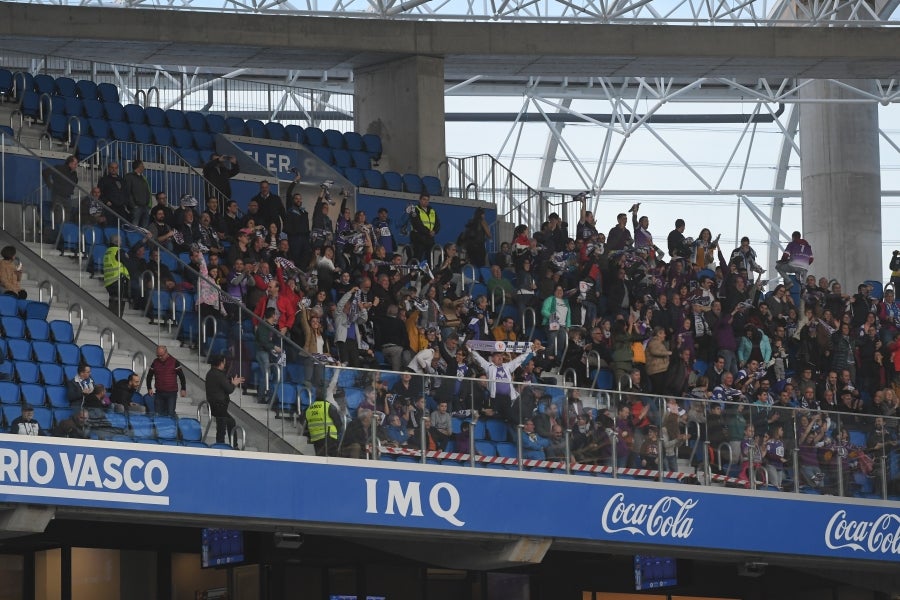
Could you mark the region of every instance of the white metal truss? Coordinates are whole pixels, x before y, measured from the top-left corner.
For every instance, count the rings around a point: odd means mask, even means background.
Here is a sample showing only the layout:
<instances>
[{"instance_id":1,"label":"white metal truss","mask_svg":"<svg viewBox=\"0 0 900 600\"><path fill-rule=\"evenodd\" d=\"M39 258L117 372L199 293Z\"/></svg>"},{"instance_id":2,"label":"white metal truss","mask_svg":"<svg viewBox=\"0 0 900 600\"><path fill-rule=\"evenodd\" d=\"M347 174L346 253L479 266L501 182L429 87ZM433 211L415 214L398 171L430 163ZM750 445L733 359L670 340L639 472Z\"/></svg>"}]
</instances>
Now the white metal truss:
<instances>
[{"instance_id":1,"label":"white metal truss","mask_svg":"<svg viewBox=\"0 0 900 600\"><path fill-rule=\"evenodd\" d=\"M42 0L38 3L86 6L145 7L178 10L212 10L220 12L297 14L323 16L352 16L362 18L433 20L564 23L665 24L741 26L808 25L881 24L890 23L896 4L893 0L722 0L372 0L115 0Z\"/></svg>"}]
</instances>

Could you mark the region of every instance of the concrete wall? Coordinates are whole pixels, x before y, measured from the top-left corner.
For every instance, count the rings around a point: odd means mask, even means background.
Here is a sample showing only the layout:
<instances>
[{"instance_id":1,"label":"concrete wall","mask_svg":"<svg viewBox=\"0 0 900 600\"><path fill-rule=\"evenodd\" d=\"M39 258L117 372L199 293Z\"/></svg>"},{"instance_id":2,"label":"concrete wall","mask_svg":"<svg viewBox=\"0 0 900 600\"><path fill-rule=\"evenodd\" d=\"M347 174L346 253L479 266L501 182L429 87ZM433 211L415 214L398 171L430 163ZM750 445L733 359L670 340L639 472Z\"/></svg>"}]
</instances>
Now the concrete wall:
<instances>
[{"instance_id":1,"label":"concrete wall","mask_svg":"<svg viewBox=\"0 0 900 600\"><path fill-rule=\"evenodd\" d=\"M393 171L423 175L437 175L438 165L446 159L444 120L444 64L442 58L415 56L356 70L354 100L355 132L379 134L387 151L378 168L382 171Z\"/></svg>"}]
</instances>

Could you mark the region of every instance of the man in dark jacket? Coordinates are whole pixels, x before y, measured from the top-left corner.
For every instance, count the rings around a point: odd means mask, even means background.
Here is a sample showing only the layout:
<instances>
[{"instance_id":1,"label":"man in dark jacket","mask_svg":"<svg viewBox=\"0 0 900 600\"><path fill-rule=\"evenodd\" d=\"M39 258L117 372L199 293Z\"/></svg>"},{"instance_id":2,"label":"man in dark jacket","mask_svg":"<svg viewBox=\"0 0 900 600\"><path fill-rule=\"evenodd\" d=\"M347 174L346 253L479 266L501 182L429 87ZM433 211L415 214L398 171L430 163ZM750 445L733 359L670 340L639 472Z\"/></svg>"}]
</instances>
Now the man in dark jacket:
<instances>
[{"instance_id":1,"label":"man in dark jacket","mask_svg":"<svg viewBox=\"0 0 900 600\"><path fill-rule=\"evenodd\" d=\"M311 248L310 239L310 218L308 212L302 205L302 194L294 191L301 178L298 173L287 189L288 207L285 213L283 230L288 236L290 251L292 255L292 260L299 265L309 262L303 258L308 257Z\"/></svg>"},{"instance_id":2,"label":"man in dark jacket","mask_svg":"<svg viewBox=\"0 0 900 600\"><path fill-rule=\"evenodd\" d=\"M227 436L235 426L235 420L229 415L228 410L230 402L230 396L238 386L244 382L244 378L236 375L229 378L225 371L226 361L224 355L215 355L210 358L211 368L207 374L205 382L206 399L210 406L212 416L216 422L216 443L224 443Z\"/></svg>"},{"instance_id":3,"label":"man in dark jacket","mask_svg":"<svg viewBox=\"0 0 900 600\"><path fill-rule=\"evenodd\" d=\"M126 193L126 186L124 178L119 173L119 165L115 162L111 162L107 168L107 173L100 178L97 184L101 193L101 201L108 207L117 213L130 221L131 217L131 211Z\"/></svg>"},{"instance_id":4,"label":"man in dark jacket","mask_svg":"<svg viewBox=\"0 0 900 600\"><path fill-rule=\"evenodd\" d=\"M125 187L125 203L130 212L133 224L144 227L146 226L149 220L149 211L152 197L150 185L144 175L145 168L144 164L140 159L132 161L132 171L124 176Z\"/></svg>"},{"instance_id":5,"label":"man in dark jacket","mask_svg":"<svg viewBox=\"0 0 900 600\"><path fill-rule=\"evenodd\" d=\"M73 221L77 218L78 202L72 198L78 183L78 158L73 155L66 158L63 164L44 169L42 175L45 185L50 189L50 204L45 203L43 210L43 221L46 232L50 231L51 216L55 210L60 216L59 221L65 220Z\"/></svg>"},{"instance_id":6,"label":"man in dark jacket","mask_svg":"<svg viewBox=\"0 0 900 600\"><path fill-rule=\"evenodd\" d=\"M220 155L214 152L210 157L209 161L203 168L203 175L208 183L206 194L207 197L215 195L217 191L230 200L232 193L230 179L237 175L240 171L236 157Z\"/></svg>"}]
</instances>

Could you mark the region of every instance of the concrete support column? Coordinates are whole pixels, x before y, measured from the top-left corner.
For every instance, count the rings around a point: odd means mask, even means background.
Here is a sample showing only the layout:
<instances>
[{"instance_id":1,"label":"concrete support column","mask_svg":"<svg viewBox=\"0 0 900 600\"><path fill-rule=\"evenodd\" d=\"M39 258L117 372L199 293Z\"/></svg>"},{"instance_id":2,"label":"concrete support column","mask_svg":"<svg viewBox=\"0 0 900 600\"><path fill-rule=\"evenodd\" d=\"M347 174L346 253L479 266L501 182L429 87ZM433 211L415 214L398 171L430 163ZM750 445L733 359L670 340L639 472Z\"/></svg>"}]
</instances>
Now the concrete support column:
<instances>
[{"instance_id":1,"label":"concrete support column","mask_svg":"<svg viewBox=\"0 0 900 600\"><path fill-rule=\"evenodd\" d=\"M378 169L409 173L437 176L438 165L446 159L444 107L444 62L442 58L414 56L354 71L354 111L356 132L380 135L386 153Z\"/></svg>"},{"instance_id":2,"label":"concrete support column","mask_svg":"<svg viewBox=\"0 0 900 600\"><path fill-rule=\"evenodd\" d=\"M858 284L867 279L882 280L881 187L877 104L811 104L800 104L800 132L803 235L810 242L815 259L809 273L838 279L846 293L855 293ZM855 94L826 81L814 81L801 88L800 96L804 100L858 98ZM866 82L852 82L859 88Z\"/></svg>"}]
</instances>

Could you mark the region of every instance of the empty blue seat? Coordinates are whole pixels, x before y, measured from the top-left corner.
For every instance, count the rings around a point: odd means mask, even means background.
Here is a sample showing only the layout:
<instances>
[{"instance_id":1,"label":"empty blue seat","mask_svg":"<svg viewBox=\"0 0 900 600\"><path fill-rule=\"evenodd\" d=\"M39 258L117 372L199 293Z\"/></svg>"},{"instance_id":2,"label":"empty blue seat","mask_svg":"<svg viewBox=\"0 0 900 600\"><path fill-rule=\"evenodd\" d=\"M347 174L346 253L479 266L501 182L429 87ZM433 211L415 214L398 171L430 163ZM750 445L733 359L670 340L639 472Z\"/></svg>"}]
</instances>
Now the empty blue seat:
<instances>
[{"instance_id":1,"label":"empty blue seat","mask_svg":"<svg viewBox=\"0 0 900 600\"><path fill-rule=\"evenodd\" d=\"M9 381L0 381L0 403L9 405L12 404L19 404L21 401L21 394L19 385Z\"/></svg>"},{"instance_id":2,"label":"empty blue seat","mask_svg":"<svg viewBox=\"0 0 900 600\"><path fill-rule=\"evenodd\" d=\"M194 140L194 145L200 152L206 152L214 150L215 144L213 136L209 133L197 131L191 133Z\"/></svg>"},{"instance_id":3,"label":"empty blue seat","mask_svg":"<svg viewBox=\"0 0 900 600\"><path fill-rule=\"evenodd\" d=\"M34 76L32 84L35 92L39 94L53 94L55 87L55 81L52 76L45 74L39 74Z\"/></svg>"},{"instance_id":4,"label":"empty blue seat","mask_svg":"<svg viewBox=\"0 0 900 600\"><path fill-rule=\"evenodd\" d=\"M358 168L363 169L371 169L371 164L372 160L369 154L363 151L357 151L351 151L351 156L353 161L353 165Z\"/></svg>"},{"instance_id":5,"label":"empty blue seat","mask_svg":"<svg viewBox=\"0 0 900 600\"><path fill-rule=\"evenodd\" d=\"M145 109L141 106L134 104L129 104L124 107L125 120L130 124L146 124L146 118Z\"/></svg>"},{"instance_id":6,"label":"empty blue seat","mask_svg":"<svg viewBox=\"0 0 900 600\"><path fill-rule=\"evenodd\" d=\"M362 136L365 151L367 152L372 156L373 160L378 161L381 157L383 152L381 139L378 135L372 134L366 134Z\"/></svg>"},{"instance_id":7,"label":"empty blue seat","mask_svg":"<svg viewBox=\"0 0 900 600\"><path fill-rule=\"evenodd\" d=\"M155 126L151 128L151 132L153 143L162 146L172 146L172 132L167 128L159 126Z\"/></svg>"},{"instance_id":8,"label":"empty blue seat","mask_svg":"<svg viewBox=\"0 0 900 600\"><path fill-rule=\"evenodd\" d=\"M131 136L134 142L142 144L151 144L153 140L152 132L149 126L143 124L133 123L131 125Z\"/></svg>"},{"instance_id":9,"label":"empty blue seat","mask_svg":"<svg viewBox=\"0 0 900 600\"><path fill-rule=\"evenodd\" d=\"M108 120L116 122L125 122L127 117L123 106L117 102L106 102L102 102L104 113Z\"/></svg>"},{"instance_id":10,"label":"empty blue seat","mask_svg":"<svg viewBox=\"0 0 900 600\"><path fill-rule=\"evenodd\" d=\"M332 150L326 147L322 146L312 146L310 148L317 157L324 162L329 165L333 163L333 155Z\"/></svg>"},{"instance_id":11,"label":"empty blue seat","mask_svg":"<svg viewBox=\"0 0 900 600\"><path fill-rule=\"evenodd\" d=\"M374 189L385 189L385 182L383 176L379 171L372 169L364 169L363 173L368 187Z\"/></svg>"},{"instance_id":12,"label":"empty blue seat","mask_svg":"<svg viewBox=\"0 0 900 600\"><path fill-rule=\"evenodd\" d=\"M104 367L92 367L91 376L94 380L96 384L102 384L107 390L111 390L113 383L112 375L110 370Z\"/></svg>"},{"instance_id":13,"label":"empty blue seat","mask_svg":"<svg viewBox=\"0 0 900 600\"><path fill-rule=\"evenodd\" d=\"M80 98L86 100L98 100L98 86L93 81L87 80L79 80L74 86L74 93ZM56 80L58 89L60 85L60 80Z\"/></svg>"},{"instance_id":14,"label":"empty blue seat","mask_svg":"<svg viewBox=\"0 0 900 600\"><path fill-rule=\"evenodd\" d=\"M487 433L491 440L495 442L505 442L508 438L508 429L505 422L497 419L486 419L486 427Z\"/></svg>"},{"instance_id":15,"label":"empty blue seat","mask_svg":"<svg viewBox=\"0 0 900 600\"><path fill-rule=\"evenodd\" d=\"M7 69L0 69L0 95L8 97L12 96L13 84L13 75L11 71Z\"/></svg>"},{"instance_id":16,"label":"empty blue seat","mask_svg":"<svg viewBox=\"0 0 900 600\"><path fill-rule=\"evenodd\" d=\"M146 107L144 110L147 124L152 127L163 127L167 126L167 121L164 109L156 107Z\"/></svg>"},{"instance_id":17,"label":"empty blue seat","mask_svg":"<svg viewBox=\"0 0 900 600\"><path fill-rule=\"evenodd\" d=\"M203 434L202 428L200 422L193 418L187 418L183 417L178 419L178 428L182 440L186 443L196 443L200 442Z\"/></svg>"},{"instance_id":18,"label":"empty blue seat","mask_svg":"<svg viewBox=\"0 0 900 600\"><path fill-rule=\"evenodd\" d=\"M58 77L55 82L55 93L60 96L67 98L76 98L76 84L74 80L68 77Z\"/></svg>"},{"instance_id":19,"label":"empty blue seat","mask_svg":"<svg viewBox=\"0 0 900 600\"><path fill-rule=\"evenodd\" d=\"M83 363L88 365L93 368L100 367L105 367L106 362L104 350L99 345L91 344L86 344L81 347L81 356Z\"/></svg>"},{"instance_id":20,"label":"empty blue seat","mask_svg":"<svg viewBox=\"0 0 900 600\"><path fill-rule=\"evenodd\" d=\"M366 182L361 169L353 167L345 167L344 170L344 175L351 184L357 187L364 186Z\"/></svg>"},{"instance_id":21,"label":"empty blue seat","mask_svg":"<svg viewBox=\"0 0 900 600\"><path fill-rule=\"evenodd\" d=\"M74 332L71 322L62 320L55 320L50 322L50 327L53 339L56 343L75 343Z\"/></svg>"},{"instance_id":22,"label":"empty blue seat","mask_svg":"<svg viewBox=\"0 0 900 600\"><path fill-rule=\"evenodd\" d=\"M0 324L2 327L6 338L14 338L7 341L15 341L12 339L24 339L26 336L25 321L17 316L5 316L0 319Z\"/></svg>"},{"instance_id":23,"label":"empty blue seat","mask_svg":"<svg viewBox=\"0 0 900 600\"><path fill-rule=\"evenodd\" d=\"M90 251L90 261L93 273L102 274L103 266L103 258L107 250L107 246L102 244L95 244Z\"/></svg>"},{"instance_id":24,"label":"empty blue seat","mask_svg":"<svg viewBox=\"0 0 900 600\"><path fill-rule=\"evenodd\" d=\"M55 363L58 359L57 357L56 344L49 341L34 341L32 344L32 348L35 360L41 363Z\"/></svg>"},{"instance_id":25,"label":"empty blue seat","mask_svg":"<svg viewBox=\"0 0 900 600\"><path fill-rule=\"evenodd\" d=\"M194 111L190 111L183 113L186 127L192 131L206 131L208 130L206 118L202 113Z\"/></svg>"},{"instance_id":26,"label":"empty blue seat","mask_svg":"<svg viewBox=\"0 0 900 600\"><path fill-rule=\"evenodd\" d=\"M69 140L69 122L66 116L62 114L55 114L50 117L47 130L51 137L58 140L67 141Z\"/></svg>"},{"instance_id":27,"label":"empty blue seat","mask_svg":"<svg viewBox=\"0 0 900 600\"><path fill-rule=\"evenodd\" d=\"M440 180L436 177L432 176L423 176L421 179L423 185L428 194L432 196L442 196L443 192Z\"/></svg>"},{"instance_id":28,"label":"empty blue seat","mask_svg":"<svg viewBox=\"0 0 900 600\"><path fill-rule=\"evenodd\" d=\"M86 100L82 101L80 99L83 114L89 119L106 119L106 117L103 105L97 100Z\"/></svg>"},{"instance_id":29,"label":"empty blue seat","mask_svg":"<svg viewBox=\"0 0 900 600\"><path fill-rule=\"evenodd\" d=\"M66 116L71 116L80 117L84 115L84 109L82 101L76 98L65 98L64 109Z\"/></svg>"},{"instance_id":30,"label":"empty blue seat","mask_svg":"<svg viewBox=\"0 0 900 600\"><path fill-rule=\"evenodd\" d=\"M263 138L268 137L266 127L260 120L254 119L248 119L244 124L246 132L250 137Z\"/></svg>"},{"instance_id":31,"label":"empty blue seat","mask_svg":"<svg viewBox=\"0 0 900 600\"><path fill-rule=\"evenodd\" d=\"M285 126L280 123L276 122L269 122L265 124L266 134L269 139L279 141L285 141Z\"/></svg>"},{"instance_id":32,"label":"empty blue seat","mask_svg":"<svg viewBox=\"0 0 900 600\"><path fill-rule=\"evenodd\" d=\"M46 399L44 386L34 383L24 383L19 385L23 401L34 406L42 406L46 404Z\"/></svg>"},{"instance_id":33,"label":"empty blue seat","mask_svg":"<svg viewBox=\"0 0 900 600\"><path fill-rule=\"evenodd\" d=\"M209 114L206 116L207 128L210 133L225 133L226 129L226 123L225 118L217 114Z\"/></svg>"},{"instance_id":34,"label":"empty blue seat","mask_svg":"<svg viewBox=\"0 0 900 600\"><path fill-rule=\"evenodd\" d=\"M244 120L238 117L229 117L225 119L225 130L228 134L244 136L247 135L247 128Z\"/></svg>"},{"instance_id":35,"label":"empty blue seat","mask_svg":"<svg viewBox=\"0 0 900 600\"><path fill-rule=\"evenodd\" d=\"M178 153L186 163L193 167L202 168L204 164L204 161L199 151L192 148L179 148Z\"/></svg>"},{"instance_id":36,"label":"empty blue seat","mask_svg":"<svg viewBox=\"0 0 900 600\"><path fill-rule=\"evenodd\" d=\"M23 92L20 102L19 109L25 117L30 117L36 120L39 120L43 118L41 114L41 102L39 94L31 90L27 90Z\"/></svg>"},{"instance_id":37,"label":"empty blue seat","mask_svg":"<svg viewBox=\"0 0 900 600\"><path fill-rule=\"evenodd\" d=\"M148 315L151 320L163 320L170 319L172 314L172 303L171 294L163 290L157 289L150 292L148 296Z\"/></svg>"},{"instance_id":38,"label":"empty blue seat","mask_svg":"<svg viewBox=\"0 0 900 600\"><path fill-rule=\"evenodd\" d=\"M103 102L115 103L119 104L119 94L118 89L115 85L108 83L100 83L97 87L97 97Z\"/></svg>"},{"instance_id":39,"label":"empty blue seat","mask_svg":"<svg viewBox=\"0 0 900 600\"><path fill-rule=\"evenodd\" d=\"M333 149L345 149L345 144L343 133L333 129L328 129L323 132L325 140L325 145Z\"/></svg>"},{"instance_id":40,"label":"empty blue seat","mask_svg":"<svg viewBox=\"0 0 900 600\"><path fill-rule=\"evenodd\" d=\"M132 430L132 434L135 439L153 439L155 436L153 426L153 421L151 417L145 415L135 414L131 414L129 417L129 422Z\"/></svg>"},{"instance_id":41,"label":"empty blue seat","mask_svg":"<svg viewBox=\"0 0 900 600\"><path fill-rule=\"evenodd\" d=\"M185 129L187 125L185 114L183 111L176 109L168 109L164 111L167 126L174 129Z\"/></svg>"},{"instance_id":42,"label":"empty blue seat","mask_svg":"<svg viewBox=\"0 0 900 600\"><path fill-rule=\"evenodd\" d=\"M88 132L94 137L100 139L110 139L111 133L108 121L102 118L88 118Z\"/></svg>"},{"instance_id":43,"label":"empty blue seat","mask_svg":"<svg viewBox=\"0 0 900 600\"><path fill-rule=\"evenodd\" d=\"M80 363L81 357L80 349L74 343L56 343L56 350L60 363L66 366L70 366L75 367ZM69 378L67 373L65 378Z\"/></svg>"},{"instance_id":44,"label":"empty blue seat","mask_svg":"<svg viewBox=\"0 0 900 600\"><path fill-rule=\"evenodd\" d=\"M16 378L20 384L36 384L40 382L40 372L37 364L29 360L16 360L14 362Z\"/></svg>"},{"instance_id":45,"label":"empty blue seat","mask_svg":"<svg viewBox=\"0 0 900 600\"><path fill-rule=\"evenodd\" d=\"M344 147L349 151L360 151L364 150L364 143L362 137L359 133L350 131L343 134L344 140Z\"/></svg>"},{"instance_id":46,"label":"empty blue seat","mask_svg":"<svg viewBox=\"0 0 900 600\"><path fill-rule=\"evenodd\" d=\"M33 418L39 423L41 431L49 435L53 427L53 414L50 409L42 406L34 407L34 413Z\"/></svg>"},{"instance_id":47,"label":"empty blue seat","mask_svg":"<svg viewBox=\"0 0 900 600\"><path fill-rule=\"evenodd\" d=\"M173 145L179 148L193 148L194 144L194 139L192 133L185 129L172 129L170 132Z\"/></svg>"},{"instance_id":48,"label":"empty blue seat","mask_svg":"<svg viewBox=\"0 0 900 600\"><path fill-rule=\"evenodd\" d=\"M48 386L62 386L64 383L64 373L63 369L60 365L53 363L39 362L39 369L43 383Z\"/></svg>"},{"instance_id":49,"label":"empty blue seat","mask_svg":"<svg viewBox=\"0 0 900 600\"><path fill-rule=\"evenodd\" d=\"M407 173L402 176L403 191L414 194L421 194L424 188L421 178L416 174Z\"/></svg>"},{"instance_id":50,"label":"empty blue seat","mask_svg":"<svg viewBox=\"0 0 900 600\"><path fill-rule=\"evenodd\" d=\"M176 419L168 416L155 416L154 422L157 438L161 440L176 440L178 437L178 428Z\"/></svg>"},{"instance_id":51,"label":"empty blue seat","mask_svg":"<svg viewBox=\"0 0 900 600\"><path fill-rule=\"evenodd\" d=\"M18 316L18 305L15 297L7 295L0 295L0 316Z\"/></svg>"},{"instance_id":52,"label":"empty blue seat","mask_svg":"<svg viewBox=\"0 0 900 600\"><path fill-rule=\"evenodd\" d=\"M28 336L32 341L44 341L49 340L50 336L49 324L45 320L35 319L26 319L26 328Z\"/></svg>"},{"instance_id":53,"label":"empty blue seat","mask_svg":"<svg viewBox=\"0 0 900 600\"><path fill-rule=\"evenodd\" d=\"M299 144L305 144L306 142L305 130L301 126L292 124L285 127L285 132L284 139L287 141Z\"/></svg>"},{"instance_id":54,"label":"empty blue seat","mask_svg":"<svg viewBox=\"0 0 900 600\"><path fill-rule=\"evenodd\" d=\"M349 152L341 149L337 149L332 151L333 163L337 166L341 168L352 167L353 165L352 158Z\"/></svg>"},{"instance_id":55,"label":"empty blue seat","mask_svg":"<svg viewBox=\"0 0 900 600\"><path fill-rule=\"evenodd\" d=\"M131 129L128 123L116 121L110 121L109 126L111 137L115 140L123 142L129 142L132 140Z\"/></svg>"},{"instance_id":56,"label":"empty blue seat","mask_svg":"<svg viewBox=\"0 0 900 600\"><path fill-rule=\"evenodd\" d=\"M392 171L389 171L382 174L384 178L385 185L385 189L392 191L400 192L403 191L403 182L400 174Z\"/></svg>"},{"instance_id":57,"label":"empty blue seat","mask_svg":"<svg viewBox=\"0 0 900 600\"><path fill-rule=\"evenodd\" d=\"M15 100L21 100L21 95L26 91L33 92L33 75L27 72L19 71L13 74L14 86L16 90L16 95Z\"/></svg>"},{"instance_id":58,"label":"empty blue seat","mask_svg":"<svg viewBox=\"0 0 900 600\"><path fill-rule=\"evenodd\" d=\"M309 127L304 130L304 134L306 139L306 144L309 146L325 146L325 139L323 131L316 127Z\"/></svg>"},{"instance_id":59,"label":"empty blue seat","mask_svg":"<svg viewBox=\"0 0 900 600\"><path fill-rule=\"evenodd\" d=\"M298 399L298 393L297 388L294 384L284 383L279 383L273 387L274 396L273 406L278 413L292 413L297 411Z\"/></svg>"}]
</instances>

